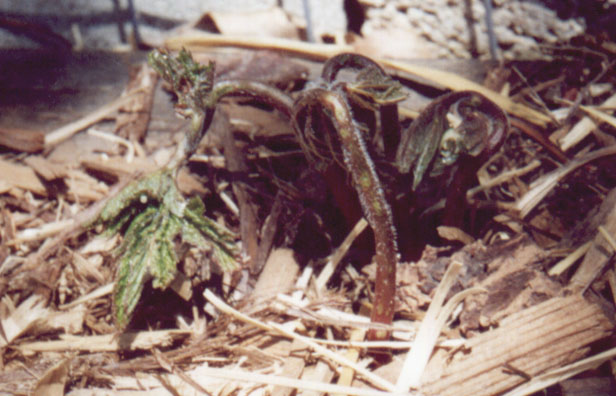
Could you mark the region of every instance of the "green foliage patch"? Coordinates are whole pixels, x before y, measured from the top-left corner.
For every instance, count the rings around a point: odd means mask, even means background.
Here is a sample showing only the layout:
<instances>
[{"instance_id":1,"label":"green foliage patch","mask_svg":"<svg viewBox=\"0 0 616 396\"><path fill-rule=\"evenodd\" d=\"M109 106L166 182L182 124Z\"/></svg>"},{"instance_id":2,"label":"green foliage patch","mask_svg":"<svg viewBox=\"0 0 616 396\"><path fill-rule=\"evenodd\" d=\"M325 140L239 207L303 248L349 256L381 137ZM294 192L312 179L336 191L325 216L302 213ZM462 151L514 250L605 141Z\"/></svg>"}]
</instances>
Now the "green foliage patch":
<instances>
[{"instance_id":1,"label":"green foliage patch","mask_svg":"<svg viewBox=\"0 0 616 396\"><path fill-rule=\"evenodd\" d=\"M179 241L199 248L212 250L214 260L223 270L228 271L237 268L238 249L235 243L235 236L228 230L204 215L205 209L203 202L197 196L186 201L176 187L173 170L164 169L147 176L130 184L108 202L101 212L98 222L107 226L110 233L124 231L124 239L116 254L117 266L113 296L114 319L118 329L123 330L128 324L140 298L145 282L151 279L153 287L164 290L174 278L177 272L178 257L176 253L176 246Z\"/></svg>"}]
</instances>

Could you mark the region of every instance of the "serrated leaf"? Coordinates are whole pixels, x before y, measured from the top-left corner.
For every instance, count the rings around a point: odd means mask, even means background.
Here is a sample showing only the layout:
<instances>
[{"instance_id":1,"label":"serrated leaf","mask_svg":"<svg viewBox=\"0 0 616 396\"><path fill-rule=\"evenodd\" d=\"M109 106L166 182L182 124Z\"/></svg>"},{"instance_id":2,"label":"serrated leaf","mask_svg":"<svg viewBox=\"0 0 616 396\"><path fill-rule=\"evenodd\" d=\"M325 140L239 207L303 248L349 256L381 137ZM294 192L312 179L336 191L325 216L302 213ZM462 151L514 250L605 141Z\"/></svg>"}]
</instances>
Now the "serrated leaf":
<instances>
[{"instance_id":1,"label":"serrated leaf","mask_svg":"<svg viewBox=\"0 0 616 396\"><path fill-rule=\"evenodd\" d=\"M163 50L153 50L148 56L148 63L158 72L161 77L172 85L173 89L178 95L180 105L195 109L202 109L206 107L206 101L212 89L215 69L213 61L206 65L195 62L190 53L182 48L177 57L173 57L167 52Z\"/></svg>"},{"instance_id":2,"label":"serrated leaf","mask_svg":"<svg viewBox=\"0 0 616 396\"><path fill-rule=\"evenodd\" d=\"M153 288L165 289L176 275L177 258L174 248L174 240L181 229L180 221L166 210L153 206L136 216L126 233L125 238L126 242L122 249L122 255L119 261L116 276L116 286L114 292L114 309L117 325L121 330L127 325L141 295L145 281L151 276Z\"/></svg>"},{"instance_id":3,"label":"serrated leaf","mask_svg":"<svg viewBox=\"0 0 616 396\"><path fill-rule=\"evenodd\" d=\"M108 224L109 228L117 232L128 223L124 236L124 241L116 253L118 258L116 274L116 284L113 295L114 316L118 329L124 329L128 324L141 296L145 282L151 278L153 287L164 290L176 276L178 259L175 251L176 239L181 234L183 241L197 247L212 247L214 258L224 271L237 268L237 259L238 253L233 234L225 228L204 216L205 208L202 201L198 197L186 201L178 191L173 178L174 172L165 169L145 177L132 183L114 197L101 212L99 221Z\"/></svg>"},{"instance_id":4,"label":"serrated leaf","mask_svg":"<svg viewBox=\"0 0 616 396\"><path fill-rule=\"evenodd\" d=\"M114 317L118 328L123 329L127 325L134 310L139 300L146 279L149 274L148 267L148 255L150 251L143 243L145 241L135 236L145 234L157 212L155 208L148 208L143 212L135 217L128 229L125 236L124 242L120 249L121 255L117 265L113 298Z\"/></svg>"},{"instance_id":5,"label":"serrated leaf","mask_svg":"<svg viewBox=\"0 0 616 396\"><path fill-rule=\"evenodd\" d=\"M109 200L101 212L98 218L99 222L115 224L118 220L122 218L121 213L132 205L131 204L144 198L155 200L160 200L163 194L168 187L167 179L171 178L171 171L167 170L163 170L149 175L133 182L128 185L115 196Z\"/></svg>"},{"instance_id":6,"label":"serrated leaf","mask_svg":"<svg viewBox=\"0 0 616 396\"><path fill-rule=\"evenodd\" d=\"M214 221L204 216L204 206L201 200L197 197L190 199L186 207L185 214L186 222L183 223L182 234L183 240L196 246L202 246L205 244L213 248L214 258L220 267L225 271L235 270L238 266L237 258L239 254L236 244L234 242L234 237L232 233Z\"/></svg>"},{"instance_id":7,"label":"serrated leaf","mask_svg":"<svg viewBox=\"0 0 616 396\"><path fill-rule=\"evenodd\" d=\"M175 251L175 245L174 240L180 231L181 227L180 221L172 215L167 213L162 215L164 218L153 237L153 243L151 247L154 252L153 260L150 264L150 271L153 277L152 285L156 288L165 289L175 277L177 269L176 268L178 260Z\"/></svg>"}]
</instances>

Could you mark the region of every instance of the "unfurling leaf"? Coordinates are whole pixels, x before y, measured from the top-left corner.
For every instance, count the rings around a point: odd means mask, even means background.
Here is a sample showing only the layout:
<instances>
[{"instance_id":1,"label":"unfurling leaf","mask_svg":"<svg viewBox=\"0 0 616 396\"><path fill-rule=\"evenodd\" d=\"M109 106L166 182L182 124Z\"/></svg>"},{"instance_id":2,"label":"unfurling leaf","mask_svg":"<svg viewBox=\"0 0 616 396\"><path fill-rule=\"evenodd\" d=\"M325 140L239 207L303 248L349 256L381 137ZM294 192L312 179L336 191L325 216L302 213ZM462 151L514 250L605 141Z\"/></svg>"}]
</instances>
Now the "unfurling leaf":
<instances>
[{"instance_id":1,"label":"unfurling leaf","mask_svg":"<svg viewBox=\"0 0 616 396\"><path fill-rule=\"evenodd\" d=\"M174 172L167 170L154 173L129 185L108 203L101 213L98 221L109 225L115 232L127 225L124 235L124 240L117 253L116 283L113 295L113 306L115 322L118 329L123 330L128 324L140 298L145 282L151 279L154 288L165 289L176 276L178 259L175 249L177 239L198 248L212 248L215 259L223 270L234 270L237 266L238 249L234 243L234 235L223 227L204 216L205 209L201 200L195 197L186 202L177 189L173 179Z\"/></svg>"}]
</instances>

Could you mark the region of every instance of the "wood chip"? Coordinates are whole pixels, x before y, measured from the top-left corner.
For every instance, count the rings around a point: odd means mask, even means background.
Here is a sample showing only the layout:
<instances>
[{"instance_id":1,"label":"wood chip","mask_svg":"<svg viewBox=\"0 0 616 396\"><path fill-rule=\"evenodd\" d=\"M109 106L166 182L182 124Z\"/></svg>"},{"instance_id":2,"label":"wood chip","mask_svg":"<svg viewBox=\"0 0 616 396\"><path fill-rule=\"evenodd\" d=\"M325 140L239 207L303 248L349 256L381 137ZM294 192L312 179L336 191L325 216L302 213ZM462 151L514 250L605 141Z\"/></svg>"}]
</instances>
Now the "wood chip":
<instances>
[{"instance_id":1,"label":"wood chip","mask_svg":"<svg viewBox=\"0 0 616 396\"><path fill-rule=\"evenodd\" d=\"M596 236L593 243L586 254L583 260L570 282L569 287L571 290L578 291L585 290L595 280L598 275L614 256L615 252L608 240L604 236L597 232ZM601 206L599 212L605 214L604 220L602 225L609 235L616 236L616 190L612 190L608 195Z\"/></svg>"},{"instance_id":2,"label":"wood chip","mask_svg":"<svg viewBox=\"0 0 616 396\"><path fill-rule=\"evenodd\" d=\"M137 142L143 140L148 128L149 124L158 74L144 63L137 70L132 72L132 75L122 96L133 96L130 101L119 108L119 113L116 119L115 133L119 136Z\"/></svg>"},{"instance_id":3,"label":"wood chip","mask_svg":"<svg viewBox=\"0 0 616 396\"><path fill-rule=\"evenodd\" d=\"M598 305L587 302L580 294L571 296L554 298L514 314L501 322L499 327L471 338L467 343L464 350L447 357L453 360L440 369L436 367L444 362L431 361L421 390L427 395L485 396L497 394L515 386L538 374L571 362L581 357L585 346L609 334L613 326Z\"/></svg>"},{"instance_id":4,"label":"wood chip","mask_svg":"<svg viewBox=\"0 0 616 396\"><path fill-rule=\"evenodd\" d=\"M49 181L57 179L61 179L67 176L67 169L66 165L54 163L41 156L29 156L24 159L25 163L29 166L40 176L45 180Z\"/></svg>"},{"instance_id":5,"label":"wood chip","mask_svg":"<svg viewBox=\"0 0 616 396\"><path fill-rule=\"evenodd\" d=\"M45 187L36 175L34 171L31 167L15 164L15 163L0 159L0 175L2 175L3 182L9 186L18 188L32 192L41 195L47 195L47 191Z\"/></svg>"},{"instance_id":6,"label":"wood chip","mask_svg":"<svg viewBox=\"0 0 616 396\"><path fill-rule=\"evenodd\" d=\"M44 147L45 132L41 131L35 130L0 127L0 146L4 146L14 150L32 153L41 151Z\"/></svg>"},{"instance_id":7,"label":"wood chip","mask_svg":"<svg viewBox=\"0 0 616 396\"><path fill-rule=\"evenodd\" d=\"M70 360L68 359L64 359L48 370L38 381L32 394L34 396L64 396L64 387L69 374Z\"/></svg>"}]
</instances>

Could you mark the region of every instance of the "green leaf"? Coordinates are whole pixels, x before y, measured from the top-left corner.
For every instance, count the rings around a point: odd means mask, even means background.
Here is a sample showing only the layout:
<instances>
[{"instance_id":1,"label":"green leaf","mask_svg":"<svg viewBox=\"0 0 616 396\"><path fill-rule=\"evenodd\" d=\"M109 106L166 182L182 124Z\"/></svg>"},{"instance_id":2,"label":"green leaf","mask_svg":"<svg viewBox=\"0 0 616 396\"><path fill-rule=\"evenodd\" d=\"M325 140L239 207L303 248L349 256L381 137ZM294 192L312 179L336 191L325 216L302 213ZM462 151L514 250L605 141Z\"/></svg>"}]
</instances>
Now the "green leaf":
<instances>
[{"instance_id":1,"label":"green leaf","mask_svg":"<svg viewBox=\"0 0 616 396\"><path fill-rule=\"evenodd\" d=\"M156 227L156 219L158 212L155 207L150 207L135 217L126 232L124 242L120 249L120 257L117 264L116 277L116 282L113 295L113 305L116 324L119 329L124 329L129 322L133 312L140 298L144 284L149 274L149 264L152 259L151 238L147 238L148 234L152 236L152 228ZM144 238L139 238L140 234Z\"/></svg>"},{"instance_id":2,"label":"green leaf","mask_svg":"<svg viewBox=\"0 0 616 396\"><path fill-rule=\"evenodd\" d=\"M149 200L160 200L163 194L169 187L168 182L170 178L173 184L172 170L163 170L151 174L141 179L134 181L127 186L115 196L109 200L101 212L98 219L98 223L110 223L114 225L120 221L124 221L133 216L121 215L124 210L131 209L131 204L135 202L141 202L145 204ZM146 202L143 202L145 198Z\"/></svg>"},{"instance_id":3,"label":"green leaf","mask_svg":"<svg viewBox=\"0 0 616 396\"><path fill-rule=\"evenodd\" d=\"M214 258L219 266L225 271L231 271L238 267L237 258L239 254L236 244L234 242L234 235L229 231L214 221L204 216L205 207L202 202L197 196L188 201L184 215L186 220L183 224L182 233L183 240L195 246L210 246L213 248Z\"/></svg>"},{"instance_id":4,"label":"green leaf","mask_svg":"<svg viewBox=\"0 0 616 396\"><path fill-rule=\"evenodd\" d=\"M98 222L106 225L116 233L127 225L122 244L116 253L117 267L115 277L116 284L113 295L114 316L117 327L122 330L127 326L138 303L146 281L151 279L153 287L161 289L167 288L176 275L178 259L175 249L180 234L183 242L199 248L212 248L215 259L225 271L237 268L238 249L235 244L235 236L229 231L212 220L204 217L205 207L199 197L186 201L177 189L174 180L174 171L166 170L154 173L132 183L110 200L100 214Z\"/></svg>"},{"instance_id":5,"label":"green leaf","mask_svg":"<svg viewBox=\"0 0 616 396\"><path fill-rule=\"evenodd\" d=\"M203 109L207 107L207 99L212 90L215 68L211 61L207 66L194 61L190 53L183 48L175 58L167 52L163 50L154 50L148 56L148 63L158 72L161 77L172 85L174 91L178 96L179 104L193 109Z\"/></svg>"}]
</instances>

